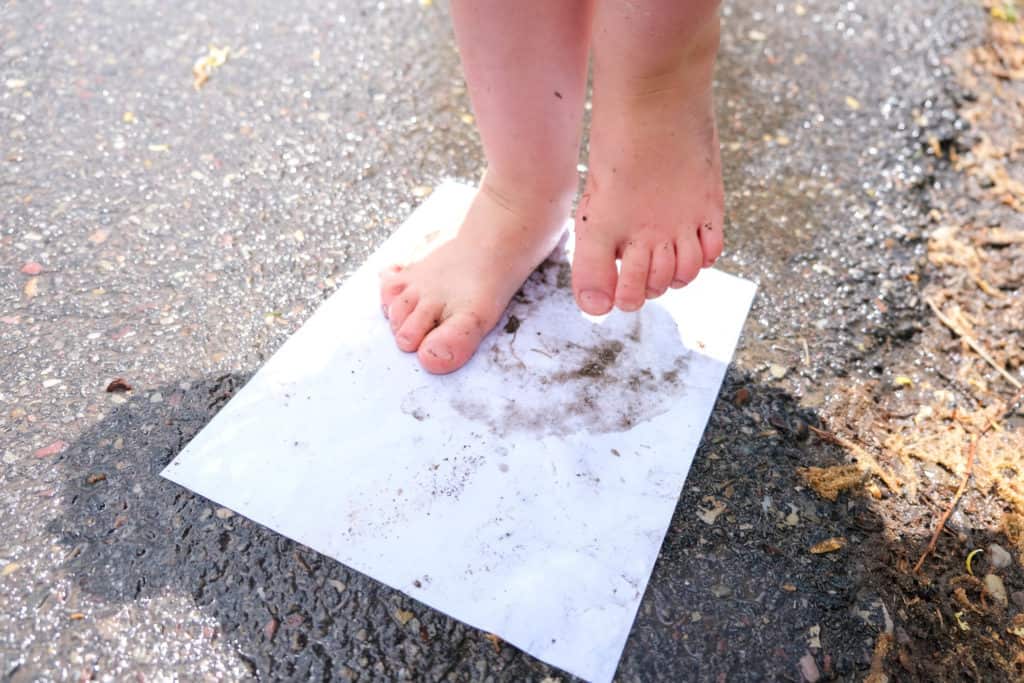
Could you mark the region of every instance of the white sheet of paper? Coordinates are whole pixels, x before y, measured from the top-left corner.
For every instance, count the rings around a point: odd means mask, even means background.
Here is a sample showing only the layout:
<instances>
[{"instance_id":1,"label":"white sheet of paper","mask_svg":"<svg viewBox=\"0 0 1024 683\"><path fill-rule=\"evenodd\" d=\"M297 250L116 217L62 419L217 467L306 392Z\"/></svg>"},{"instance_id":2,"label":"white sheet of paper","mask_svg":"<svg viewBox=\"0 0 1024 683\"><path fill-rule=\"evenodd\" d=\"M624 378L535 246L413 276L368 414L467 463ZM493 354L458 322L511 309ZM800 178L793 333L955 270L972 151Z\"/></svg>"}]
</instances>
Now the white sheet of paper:
<instances>
[{"instance_id":1,"label":"white sheet of paper","mask_svg":"<svg viewBox=\"0 0 1024 683\"><path fill-rule=\"evenodd\" d=\"M568 287L567 249L561 246L529 280L471 362L453 375L433 376L420 369L415 356L397 351L378 301L379 268L436 232L458 226L473 195L472 188L447 182L436 189L378 253L325 302L162 473L165 477L473 626L495 634L544 661L591 681L611 680L689 468L733 352L756 287L751 282L707 269L692 284L646 304L640 313L591 318L579 312Z\"/></svg>"}]
</instances>

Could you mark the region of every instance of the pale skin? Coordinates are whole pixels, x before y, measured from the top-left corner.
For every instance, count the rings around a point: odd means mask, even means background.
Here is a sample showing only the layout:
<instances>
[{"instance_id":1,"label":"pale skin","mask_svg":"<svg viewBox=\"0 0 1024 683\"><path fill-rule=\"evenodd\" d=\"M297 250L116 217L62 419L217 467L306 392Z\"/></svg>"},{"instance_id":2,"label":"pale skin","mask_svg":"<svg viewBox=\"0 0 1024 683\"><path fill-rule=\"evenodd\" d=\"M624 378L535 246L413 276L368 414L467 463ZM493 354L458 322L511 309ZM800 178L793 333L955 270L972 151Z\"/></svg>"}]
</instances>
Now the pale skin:
<instances>
[{"instance_id":1,"label":"pale skin","mask_svg":"<svg viewBox=\"0 0 1024 683\"><path fill-rule=\"evenodd\" d=\"M575 0L571 2L476 0L452 0L456 37L488 168L470 210L455 236L416 262L392 266L381 275L381 299L400 350L416 353L425 370L439 375L461 368L500 319L513 295L558 242L575 194L588 56L592 53L594 69L593 110L587 183L576 212L572 288L581 311L597 316L616 308L631 313L669 289L685 286L721 255L724 204L717 132L715 128L711 84L719 31L718 0Z\"/></svg>"}]
</instances>

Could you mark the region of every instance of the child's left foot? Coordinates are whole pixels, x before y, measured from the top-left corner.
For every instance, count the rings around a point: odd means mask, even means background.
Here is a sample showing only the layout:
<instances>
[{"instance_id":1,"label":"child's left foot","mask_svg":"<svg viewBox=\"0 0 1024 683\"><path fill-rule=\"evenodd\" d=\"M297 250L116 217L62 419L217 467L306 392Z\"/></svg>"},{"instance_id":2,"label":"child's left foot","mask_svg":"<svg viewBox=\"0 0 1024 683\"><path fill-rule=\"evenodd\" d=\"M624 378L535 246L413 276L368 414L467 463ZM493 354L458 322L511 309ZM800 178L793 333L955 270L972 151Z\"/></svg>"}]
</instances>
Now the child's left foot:
<instances>
[{"instance_id":1,"label":"child's left foot","mask_svg":"<svg viewBox=\"0 0 1024 683\"><path fill-rule=\"evenodd\" d=\"M722 251L723 191L718 139L715 126L711 86L718 31L717 16L694 40L678 64L648 77L624 78L612 84L601 80L600 62L595 65L595 83L588 179L576 215L576 242L573 266L573 291L582 310L595 315L607 313L614 305L626 312L640 309L645 300L662 295L669 287L680 288L694 279L701 268L712 265ZM622 259L617 273L616 259Z\"/></svg>"}]
</instances>

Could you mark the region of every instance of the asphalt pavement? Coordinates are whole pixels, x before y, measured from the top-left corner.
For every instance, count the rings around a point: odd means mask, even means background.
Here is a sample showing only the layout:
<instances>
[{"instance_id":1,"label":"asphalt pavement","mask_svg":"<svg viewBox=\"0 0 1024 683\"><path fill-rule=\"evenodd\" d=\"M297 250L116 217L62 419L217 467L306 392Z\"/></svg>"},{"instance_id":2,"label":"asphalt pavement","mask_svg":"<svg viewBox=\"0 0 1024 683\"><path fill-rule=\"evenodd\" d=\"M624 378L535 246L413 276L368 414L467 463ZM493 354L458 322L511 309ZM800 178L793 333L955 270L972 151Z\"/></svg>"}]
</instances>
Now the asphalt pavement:
<instances>
[{"instance_id":1,"label":"asphalt pavement","mask_svg":"<svg viewBox=\"0 0 1024 683\"><path fill-rule=\"evenodd\" d=\"M0 601L0 678L14 680L153 680L180 679L520 681L571 677L157 477L162 467L443 178L477 180L484 166L444 3L235 0L208 2L8 0L0 6ZM729 216L723 269L760 282L759 297L675 515L618 673L619 681L744 680L857 679L865 673L885 611L856 566L805 552L810 545L871 517L865 503L830 506L800 487L793 467L830 459L829 449L802 441L829 396L851 377L880 372L870 350L914 336L921 306L905 275L917 268L927 192L943 178L925 159L926 137L952 135L959 125L943 57L979 31L981 9L958 0L732 1L725 3L717 87ZM198 91L191 69L206 54L216 66ZM698 514L719 502L727 509L710 524ZM106 391L120 377L132 390ZM212 48L230 48L220 65Z\"/></svg>"}]
</instances>

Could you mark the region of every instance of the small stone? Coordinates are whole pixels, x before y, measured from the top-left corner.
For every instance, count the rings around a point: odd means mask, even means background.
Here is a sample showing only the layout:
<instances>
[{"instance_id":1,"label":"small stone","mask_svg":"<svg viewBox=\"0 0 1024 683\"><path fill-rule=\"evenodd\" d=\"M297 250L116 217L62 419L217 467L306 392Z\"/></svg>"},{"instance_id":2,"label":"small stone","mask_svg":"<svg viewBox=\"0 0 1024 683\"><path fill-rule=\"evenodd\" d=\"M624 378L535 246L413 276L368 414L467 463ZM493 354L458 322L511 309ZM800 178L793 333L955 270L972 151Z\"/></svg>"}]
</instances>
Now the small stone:
<instances>
[{"instance_id":1,"label":"small stone","mask_svg":"<svg viewBox=\"0 0 1024 683\"><path fill-rule=\"evenodd\" d=\"M361 642L366 641L368 636L366 629L360 629L354 634L355 639Z\"/></svg>"},{"instance_id":2,"label":"small stone","mask_svg":"<svg viewBox=\"0 0 1024 683\"><path fill-rule=\"evenodd\" d=\"M61 384L61 380L56 378L48 378L41 383L44 388L51 388Z\"/></svg>"},{"instance_id":3,"label":"small stone","mask_svg":"<svg viewBox=\"0 0 1024 683\"><path fill-rule=\"evenodd\" d=\"M414 615L411 611L397 609L394 614L396 619L400 624L404 626L412 619Z\"/></svg>"},{"instance_id":4,"label":"small stone","mask_svg":"<svg viewBox=\"0 0 1024 683\"><path fill-rule=\"evenodd\" d=\"M992 574L987 574L984 578L985 591L996 603L1002 607L1008 606L1008 597L1006 589L1002 579L998 575Z\"/></svg>"},{"instance_id":5,"label":"small stone","mask_svg":"<svg viewBox=\"0 0 1024 683\"><path fill-rule=\"evenodd\" d=\"M17 456L11 451L4 451L3 455L2 460L4 464L12 464L17 461Z\"/></svg>"},{"instance_id":6,"label":"small stone","mask_svg":"<svg viewBox=\"0 0 1024 683\"><path fill-rule=\"evenodd\" d=\"M346 584L336 579L330 579L327 583L333 587L339 592L344 592L347 588Z\"/></svg>"},{"instance_id":7,"label":"small stone","mask_svg":"<svg viewBox=\"0 0 1024 683\"><path fill-rule=\"evenodd\" d=\"M781 379L785 377L788 372L788 368L777 364L772 364L769 368L769 373L773 379Z\"/></svg>"},{"instance_id":8,"label":"small stone","mask_svg":"<svg viewBox=\"0 0 1024 683\"><path fill-rule=\"evenodd\" d=\"M734 396L734 405L741 407L749 403L751 399L751 391L746 387L742 387L737 390Z\"/></svg>"},{"instance_id":9,"label":"small stone","mask_svg":"<svg viewBox=\"0 0 1024 683\"><path fill-rule=\"evenodd\" d=\"M155 392L149 396L149 403L161 403L163 400L163 395L159 392Z\"/></svg>"},{"instance_id":10,"label":"small stone","mask_svg":"<svg viewBox=\"0 0 1024 683\"><path fill-rule=\"evenodd\" d=\"M28 82L23 79L7 79L5 82L6 87L11 90L24 88Z\"/></svg>"},{"instance_id":11,"label":"small stone","mask_svg":"<svg viewBox=\"0 0 1024 683\"><path fill-rule=\"evenodd\" d=\"M1012 558L1011 554L998 544L993 543L988 547L987 558L990 565L993 569L1004 569L1012 564Z\"/></svg>"},{"instance_id":12,"label":"small stone","mask_svg":"<svg viewBox=\"0 0 1024 683\"><path fill-rule=\"evenodd\" d=\"M808 653L803 656L799 661L800 672L804 681L808 683L817 683L821 677L820 671L813 656Z\"/></svg>"},{"instance_id":13,"label":"small stone","mask_svg":"<svg viewBox=\"0 0 1024 683\"><path fill-rule=\"evenodd\" d=\"M60 439L50 444L35 451L33 455L37 458L42 458L54 455L64 450L69 445Z\"/></svg>"},{"instance_id":14,"label":"small stone","mask_svg":"<svg viewBox=\"0 0 1024 683\"><path fill-rule=\"evenodd\" d=\"M1024 591L1014 591L1010 596L1011 600L1015 606L1023 610L1024 610Z\"/></svg>"},{"instance_id":15,"label":"small stone","mask_svg":"<svg viewBox=\"0 0 1024 683\"><path fill-rule=\"evenodd\" d=\"M711 588L711 593L717 598L721 599L732 595L732 589L724 584L719 584Z\"/></svg>"},{"instance_id":16,"label":"small stone","mask_svg":"<svg viewBox=\"0 0 1024 683\"><path fill-rule=\"evenodd\" d=\"M264 635L267 640L272 640L277 632L279 624L278 620L276 618L272 618L264 625Z\"/></svg>"},{"instance_id":17,"label":"small stone","mask_svg":"<svg viewBox=\"0 0 1024 683\"><path fill-rule=\"evenodd\" d=\"M234 516L235 513L231 510L224 507L219 507L215 512L216 517L220 519L228 519Z\"/></svg>"},{"instance_id":18,"label":"small stone","mask_svg":"<svg viewBox=\"0 0 1024 683\"><path fill-rule=\"evenodd\" d=\"M20 564L16 562L11 562L6 564L0 572L0 576L7 576L17 570L20 566Z\"/></svg>"}]
</instances>

